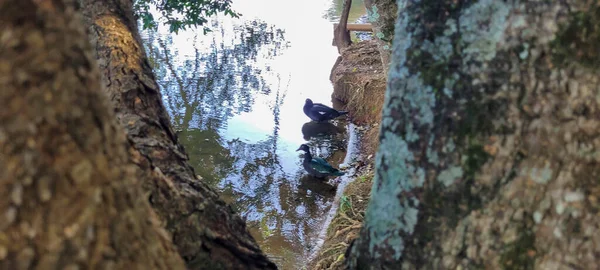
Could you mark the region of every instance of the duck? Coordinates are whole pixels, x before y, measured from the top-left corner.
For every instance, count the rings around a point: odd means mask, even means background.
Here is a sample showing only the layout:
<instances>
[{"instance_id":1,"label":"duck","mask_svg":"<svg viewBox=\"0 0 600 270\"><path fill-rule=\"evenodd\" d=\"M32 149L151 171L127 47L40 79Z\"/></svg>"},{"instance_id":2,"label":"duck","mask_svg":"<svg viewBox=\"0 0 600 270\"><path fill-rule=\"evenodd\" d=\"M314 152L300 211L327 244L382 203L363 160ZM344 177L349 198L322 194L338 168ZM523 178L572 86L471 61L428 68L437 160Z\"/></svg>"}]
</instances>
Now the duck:
<instances>
[{"instance_id":1,"label":"duck","mask_svg":"<svg viewBox=\"0 0 600 270\"><path fill-rule=\"evenodd\" d=\"M312 120L318 122L326 122L336 118L343 115L348 114L348 111L339 111L320 103L315 103L309 98L305 99L305 104L303 108L304 113Z\"/></svg>"},{"instance_id":2,"label":"duck","mask_svg":"<svg viewBox=\"0 0 600 270\"><path fill-rule=\"evenodd\" d=\"M327 161L322 158L317 157L313 157L310 152L308 145L303 144L295 151L299 151L301 150L305 152L304 156L303 165L304 169L312 176L318 178L323 179L329 176L341 176L345 174L345 173L337 169L332 167Z\"/></svg>"}]
</instances>

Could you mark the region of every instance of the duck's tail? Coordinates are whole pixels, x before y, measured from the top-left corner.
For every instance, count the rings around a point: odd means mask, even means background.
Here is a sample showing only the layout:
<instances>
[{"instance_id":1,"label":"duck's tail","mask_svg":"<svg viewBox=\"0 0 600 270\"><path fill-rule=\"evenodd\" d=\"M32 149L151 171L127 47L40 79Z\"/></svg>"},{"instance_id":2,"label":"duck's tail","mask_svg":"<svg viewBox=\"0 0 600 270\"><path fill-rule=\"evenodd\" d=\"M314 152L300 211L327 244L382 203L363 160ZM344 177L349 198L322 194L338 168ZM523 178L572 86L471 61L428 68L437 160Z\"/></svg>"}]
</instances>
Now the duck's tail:
<instances>
[{"instance_id":1,"label":"duck's tail","mask_svg":"<svg viewBox=\"0 0 600 270\"><path fill-rule=\"evenodd\" d=\"M349 113L348 111L338 111L340 116L345 115Z\"/></svg>"}]
</instances>

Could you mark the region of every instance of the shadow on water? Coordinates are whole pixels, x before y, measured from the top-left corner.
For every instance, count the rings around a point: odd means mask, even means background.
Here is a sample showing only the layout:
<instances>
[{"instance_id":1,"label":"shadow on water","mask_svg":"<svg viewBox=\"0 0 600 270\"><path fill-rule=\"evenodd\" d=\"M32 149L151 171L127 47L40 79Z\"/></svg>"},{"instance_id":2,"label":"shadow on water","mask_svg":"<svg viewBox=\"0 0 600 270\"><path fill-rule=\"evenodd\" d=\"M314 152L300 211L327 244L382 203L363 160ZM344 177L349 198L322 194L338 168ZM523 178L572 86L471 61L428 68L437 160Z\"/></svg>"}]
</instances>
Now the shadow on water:
<instances>
[{"instance_id":1,"label":"shadow on water","mask_svg":"<svg viewBox=\"0 0 600 270\"><path fill-rule=\"evenodd\" d=\"M300 179L300 183L299 188L303 190L309 190L313 192L322 196L328 197L332 197L335 195L336 187L321 179L316 178L305 173Z\"/></svg>"},{"instance_id":2,"label":"shadow on water","mask_svg":"<svg viewBox=\"0 0 600 270\"><path fill-rule=\"evenodd\" d=\"M302 127L303 138L307 141L306 143L309 147L313 155L316 155L327 159L327 161L335 167L342 163L346 153L347 136L345 127L346 121L338 120L333 123L325 123L307 122Z\"/></svg>"},{"instance_id":3,"label":"shadow on water","mask_svg":"<svg viewBox=\"0 0 600 270\"><path fill-rule=\"evenodd\" d=\"M334 124L328 122L324 123L319 123L311 121L306 123L302 127L302 132L304 140L309 140L312 138L317 138L321 137L334 136L342 133L346 131L343 127L339 127Z\"/></svg>"},{"instance_id":4,"label":"shadow on water","mask_svg":"<svg viewBox=\"0 0 600 270\"><path fill-rule=\"evenodd\" d=\"M303 143L308 143L312 153L326 159L335 167L344 162L348 140L347 123L342 119L326 123L313 123L301 112L304 99L309 96L327 105L332 86L328 79L329 74L318 69L329 70L337 57L337 51L330 44L329 28L320 27L314 40L306 40L303 28L295 28L293 23L286 28L295 34L259 19L239 20L218 18L211 21L211 33L203 35L201 30L188 30L178 35L172 35L163 30L143 32L145 46L163 95L163 100L179 138L189 156L191 164L204 181L219 190L222 197L247 220L248 228L266 254L282 269L299 269L314 250L315 239L319 234L337 191L335 181L324 181L308 176L302 167L302 153L294 151ZM323 53L307 52L306 47L323 45ZM266 0L261 3L267 6L278 5L287 6L276 1ZM292 46L287 36L295 37L296 47ZM316 13L306 15L313 19L321 16ZM319 21L319 25L329 25L329 21ZM255 9L264 10L260 3ZM311 65L316 60L320 65Z\"/></svg>"}]
</instances>

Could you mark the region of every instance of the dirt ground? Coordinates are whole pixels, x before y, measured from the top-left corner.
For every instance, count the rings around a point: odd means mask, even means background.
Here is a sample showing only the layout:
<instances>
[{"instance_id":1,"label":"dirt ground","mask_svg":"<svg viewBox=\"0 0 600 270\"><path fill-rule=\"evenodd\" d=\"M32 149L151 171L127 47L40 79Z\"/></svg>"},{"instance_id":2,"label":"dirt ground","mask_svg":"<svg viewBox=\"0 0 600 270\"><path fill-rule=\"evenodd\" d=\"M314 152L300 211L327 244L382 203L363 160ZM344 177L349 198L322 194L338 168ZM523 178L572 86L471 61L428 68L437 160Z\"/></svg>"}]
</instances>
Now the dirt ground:
<instances>
[{"instance_id":1,"label":"dirt ground","mask_svg":"<svg viewBox=\"0 0 600 270\"><path fill-rule=\"evenodd\" d=\"M346 104L346 108L349 112L351 122L369 129L364 135L362 142L364 147L363 152L368 155L375 153L378 141L378 129L377 125L381 122L381 111L383 104L386 85L386 80L381 63L380 55L375 41L369 40L353 44L348 49L344 50L336 63L332 69L330 79L334 85L334 92L332 96L337 99Z\"/></svg>"}]
</instances>

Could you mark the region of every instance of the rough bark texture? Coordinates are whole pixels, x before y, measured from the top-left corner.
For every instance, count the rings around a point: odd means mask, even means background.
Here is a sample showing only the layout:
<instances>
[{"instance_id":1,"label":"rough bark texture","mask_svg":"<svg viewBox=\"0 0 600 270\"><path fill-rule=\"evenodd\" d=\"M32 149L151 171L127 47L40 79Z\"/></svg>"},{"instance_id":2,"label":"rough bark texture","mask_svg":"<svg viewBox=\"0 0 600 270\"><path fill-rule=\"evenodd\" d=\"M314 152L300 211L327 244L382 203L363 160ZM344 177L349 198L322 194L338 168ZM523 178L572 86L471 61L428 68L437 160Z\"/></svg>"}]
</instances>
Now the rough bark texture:
<instances>
[{"instance_id":1,"label":"rough bark texture","mask_svg":"<svg viewBox=\"0 0 600 270\"><path fill-rule=\"evenodd\" d=\"M165 223L166 228L173 234L173 241L189 268L204 269L276 269L275 265L267 259L247 230L245 222L205 183L196 178L193 168L187 164L188 158L182 147L178 144L162 101L158 86L142 46L136 23L133 17L132 4L130 0L107 0L103 1L81 0L85 14L88 20L89 34L96 51L104 83L121 124L126 128L128 138L133 147L137 163L146 173L153 171L160 177L145 177L144 187L150 192L150 203Z\"/></svg>"},{"instance_id":2,"label":"rough bark texture","mask_svg":"<svg viewBox=\"0 0 600 270\"><path fill-rule=\"evenodd\" d=\"M364 0L364 3L367 10L368 19L372 26L374 35L377 41L384 72L386 75L389 67L391 55L392 43L394 36L394 27L397 16L397 5L395 0Z\"/></svg>"},{"instance_id":3,"label":"rough bark texture","mask_svg":"<svg viewBox=\"0 0 600 270\"><path fill-rule=\"evenodd\" d=\"M340 21L334 32L334 44L337 48L339 53L340 53L346 48L352 44L349 31L347 29L347 23L352 2L351 0L345 0L344 3L342 12L340 17Z\"/></svg>"},{"instance_id":4,"label":"rough bark texture","mask_svg":"<svg viewBox=\"0 0 600 270\"><path fill-rule=\"evenodd\" d=\"M0 269L185 269L184 263L143 195L139 182L135 177L136 168L127 152L124 131L116 122L100 85L100 78L81 19L71 0L53 1L12 0L0 2L0 103L4 107L0 112L0 197Z\"/></svg>"},{"instance_id":5,"label":"rough bark texture","mask_svg":"<svg viewBox=\"0 0 600 270\"><path fill-rule=\"evenodd\" d=\"M400 1L391 66L389 73L376 165L377 173L361 236L352 245L347 262L351 269L528 269L599 269L600 236L598 199L600 195L600 124L598 54L597 45L600 40L600 8L595 1L504 1L490 0L468 1L406 1Z\"/></svg>"}]
</instances>

